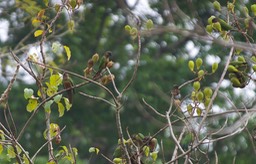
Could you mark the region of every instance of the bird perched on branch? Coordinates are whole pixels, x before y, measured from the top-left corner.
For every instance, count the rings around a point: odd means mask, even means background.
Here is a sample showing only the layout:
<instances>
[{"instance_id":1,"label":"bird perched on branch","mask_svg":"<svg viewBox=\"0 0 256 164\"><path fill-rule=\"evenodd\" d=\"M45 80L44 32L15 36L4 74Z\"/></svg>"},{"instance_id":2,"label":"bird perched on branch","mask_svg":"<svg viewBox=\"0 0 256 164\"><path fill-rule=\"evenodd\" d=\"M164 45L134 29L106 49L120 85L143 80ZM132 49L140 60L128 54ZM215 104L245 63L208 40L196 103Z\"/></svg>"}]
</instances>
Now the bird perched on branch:
<instances>
[{"instance_id":1,"label":"bird perched on branch","mask_svg":"<svg viewBox=\"0 0 256 164\"><path fill-rule=\"evenodd\" d=\"M69 101L70 104L72 104L74 91L74 88L72 88L73 86L73 82L71 78L70 78L68 73L66 72L64 72L63 77L63 81L62 81L64 89L67 89L67 97Z\"/></svg>"},{"instance_id":2,"label":"bird perched on branch","mask_svg":"<svg viewBox=\"0 0 256 164\"><path fill-rule=\"evenodd\" d=\"M112 54L112 52L110 51L106 51L100 60L99 65L98 71L96 73L93 78L96 79L100 76L101 72L106 68L108 63L110 60L109 59Z\"/></svg>"}]
</instances>

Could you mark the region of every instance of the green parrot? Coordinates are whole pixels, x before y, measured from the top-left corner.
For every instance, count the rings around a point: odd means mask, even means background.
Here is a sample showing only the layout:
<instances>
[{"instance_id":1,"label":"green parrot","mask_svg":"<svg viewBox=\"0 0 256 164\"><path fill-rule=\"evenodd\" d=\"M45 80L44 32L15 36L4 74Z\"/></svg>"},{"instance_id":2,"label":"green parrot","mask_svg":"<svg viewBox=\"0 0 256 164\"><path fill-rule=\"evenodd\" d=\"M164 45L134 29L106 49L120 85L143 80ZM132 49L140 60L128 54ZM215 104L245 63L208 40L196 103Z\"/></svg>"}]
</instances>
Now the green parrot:
<instances>
[{"instance_id":1,"label":"green parrot","mask_svg":"<svg viewBox=\"0 0 256 164\"><path fill-rule=\"evenodd\" d=\"M107 65L110 60L109 59L112 54L112 52L110 51L106 51L101 59L99 63L99 67L98 70L94 76L94 79L97 79L100 75L103 69L104 70L105 69Z\"/></svg>"},{"instance_id":2,"label":"green parrot","mask_svg":"<svg viewBox=\"0 0 256 164\"><path fill-rule=\"evenodd\" d=\"M69 89L73 87L73 82L71 78L70 78L68 73L64 72L63 77L63 81L62 81L64 89L68 89L67 92L67 97L69 101L70 104L72 104L73 99L74 89Z\"/></svg>"}]
</instances>

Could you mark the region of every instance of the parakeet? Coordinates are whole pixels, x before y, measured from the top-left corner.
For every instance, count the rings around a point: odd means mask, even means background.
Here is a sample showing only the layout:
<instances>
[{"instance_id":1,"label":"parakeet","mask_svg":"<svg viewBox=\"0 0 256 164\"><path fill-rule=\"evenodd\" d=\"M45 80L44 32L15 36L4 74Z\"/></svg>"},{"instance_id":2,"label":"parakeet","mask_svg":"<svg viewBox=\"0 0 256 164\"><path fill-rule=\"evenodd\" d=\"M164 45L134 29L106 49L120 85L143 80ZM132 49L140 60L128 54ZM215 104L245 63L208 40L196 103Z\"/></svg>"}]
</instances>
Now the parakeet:
<instances>
[{"instance_id":1,"label":"parakeet","mask_svg":"<svg viewBox=\"0 0 256 164\"><path fill-rule=\"evenodd\" d=\"M107 65L110 60L109 59L112 54L112 52L110 51L106 51L100 61L98 70L94 76L94 79L97 79L100 75L103 70L104 69L105 69Z\"/></svg>"},{"instance_id":2,"label":"parakeet","mask_svg":"<svg viewBox=\"0 0 256 164\"><path fill-rule=\"evenodd\" d=\"M67 97L69 101L70 104L72 104L73 99L74 89L69 89L70 88L72 88L73 84L73 82L71 78L69 77L68 73L64 72L63 77L63 81L62 81L64 89L68 89L70 90L67 90Z\"/></svg>"}]
</instances>

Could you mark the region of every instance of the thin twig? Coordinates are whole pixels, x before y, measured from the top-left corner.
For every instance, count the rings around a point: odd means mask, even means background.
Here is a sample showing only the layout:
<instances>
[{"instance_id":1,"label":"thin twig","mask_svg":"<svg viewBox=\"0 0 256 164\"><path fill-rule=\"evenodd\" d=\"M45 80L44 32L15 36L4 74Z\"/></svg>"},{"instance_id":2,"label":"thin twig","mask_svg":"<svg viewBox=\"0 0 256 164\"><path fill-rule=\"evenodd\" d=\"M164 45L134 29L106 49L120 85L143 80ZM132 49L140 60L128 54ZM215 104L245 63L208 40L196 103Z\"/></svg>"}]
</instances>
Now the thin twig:
<instances>
[{"instance_id":1,"label":"thin twig","mask_svg":"<svg viewBox=\"0 0 256 164\"><path fill-rule=\"evenodd\" d=\"M39 152L51 141L55 139L66 127L65 125L59 132L60 133L56 134L57 135L53 137L48 140L46 140L48 141L44 143L36 152L32 157L31 159L33 162Z\"/></svg>"},{"instance_id":2,"label":"thin twig","mask_svg":"<svg viewBox=\"0 0 256 164\"><path fill-rule=\"evenodd\" d=\"M114 80L110 71L108 67L106 67L106 69L108 73L111 77L111 80L114 88L117 94L120 95L120 93L117 88Z\"/></svg>"},{"instance_id":3,"label":"thin twig","mask_svg":"<svg viewBox=\"0 0 256 164\"><path fill-rule=\"evenodd\" d=\"M0 104L5 101L7 100L9 93L10 92L13 85L16 79L20 66L19 63L16 67L15 73L14 74L9 84L2 95L1 96L0 100Z\"/></svg>"},{"instance_id":4,"label":"thin twig","mask_svg":"<svg viewBox=\"0 0 256 164\"><path fill-rule=\"evenodd\" d=\"M133 74L131 78L127 84L124 88L121 93L122 96L123 94L128 88L135 79L138 69L140 63L141 47L141 39L140 30L138 30L137 36L138 40L137 38L138 43L138 47L137 51L136 62L134 67ZM138 19L137 17L138 21L140 21L139 18Z\"/></svg>"},{"instance_id":5,"label":"thin twig","mask_svg":"<svg viewBox=\"0 0 256 164\"><path fill-rule=\"evenodd\" d=\"M166 116L162 114L157 111L156 109L146 102L144 98L142 98L143 103L157 115L164 118Z\"/></svg>"},{"instance_id":6,"label":"thin twig","mask_svg":"<svg viewBox=\"0 0 256 164\"><path fill-rule=\"evenodd\" d=\"M89 98L99 100L104 102L110 105L115 107L116 105L105 99L101 97L94 96L86 94L87 93L79 92L79 94Z\"/></svg>"},{"instance_id":7,"label":"thin twig","mask_svg":"<svg viewBox=\"0 0 256 164\"><path fill-rule=\"evenodd\" d=\"M218 83L213 94L208 106L207 107L205 111L205 113L200 124L199 123L198 133L200 133L200 131L207 117L211 107L212 107L213 102L217 96L217 94L219 90L221 84L224 79L225 76L228 68L228 66L230 62L234 52L234 47L232 47L229 53L229 55L227 61L225 65L225 67L220 78Z\"/></svg>"}]
</instances>

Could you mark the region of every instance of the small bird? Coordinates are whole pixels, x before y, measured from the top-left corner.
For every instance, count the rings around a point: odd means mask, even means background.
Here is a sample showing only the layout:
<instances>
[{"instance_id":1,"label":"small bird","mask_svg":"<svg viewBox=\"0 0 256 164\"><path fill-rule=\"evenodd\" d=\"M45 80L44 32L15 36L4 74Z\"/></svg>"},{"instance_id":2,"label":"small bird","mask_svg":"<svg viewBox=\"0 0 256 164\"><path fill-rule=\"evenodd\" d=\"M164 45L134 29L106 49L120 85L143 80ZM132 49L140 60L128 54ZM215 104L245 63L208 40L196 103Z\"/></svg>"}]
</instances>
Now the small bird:
<instances>
[{"instance_id":1,"label":"small bird","mask_svg":"<svg viewBox=\"0 0 256 164\"><path fill-rule=\"evenodd\" d=\"M70 78L68 73L64 72L63 77L63 81L62 81L64 89L68 89L67 92L67 97L69 101L70 104L72 104L73 99L74 89L69 89L73 87L73 82L71 78Z\"/></svg>"},{"instance_id":2,"label":"small bird","mask_svg":"<svg viewBox=\"0 0 256 164\"><path fill-rule=\"evenodd\" d=\"M100 61L98 70L94 76L94 79L96 79L100 76L101 72L105 69L107 65L110 60L109 59L112 54L112 52L110 51L106 51Z\"/></svg>"}]
</instances>

